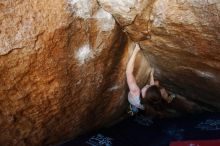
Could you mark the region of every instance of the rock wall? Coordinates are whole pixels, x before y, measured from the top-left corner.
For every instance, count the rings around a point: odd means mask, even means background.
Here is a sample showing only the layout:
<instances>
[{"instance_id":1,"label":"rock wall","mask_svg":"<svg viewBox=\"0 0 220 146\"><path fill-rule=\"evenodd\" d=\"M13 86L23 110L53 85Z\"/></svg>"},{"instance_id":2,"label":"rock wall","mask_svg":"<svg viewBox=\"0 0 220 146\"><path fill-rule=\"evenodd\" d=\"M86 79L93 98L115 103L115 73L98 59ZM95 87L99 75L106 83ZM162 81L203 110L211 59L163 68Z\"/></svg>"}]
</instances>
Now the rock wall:
<instances>
[{"instance_id":1,"label":"rock wall","mask_svg":"<svg viewBox=\"0 0 220 146\"><path fill-rule=\"evenodd\" d=\"M124 0L98 0L101 6L107 11L113 15L124 31L133 41L140 41L143 52L146 58L155 69L156 78L159 79L164 86L172 91L192 99L196 102L206 106L213 110L219 110L220 106L220 57L220 0L209 0L205 1L199 0L135 0L128 1Z\"/></svg>"},{"instance_id":2,"label":"rock wall","mask_svg":"<svg viewBox=\"0 0 220 146\"><path fill-rule=\"evenodd\" d=\"M27 1L17 0L10 0L8 1L0 1L0 144L5 146L10 145L43 145L54 144L76 136L103 125L111 121L120 116L124 109L126 100L124 97L125 79L124 72L127 60L127 38L122 32L112 16L97 5L96 1L84 0L31 0Z\"/></svg>"},{"instance_id":3,"label":"rock wall","mask_svg":"<svg viewBox=\"0 0 220 146\"><path fill-rule=\"evenodd\" d=\"M132 47L127 37L131 40L140 42L142 51L137 59L135 73L140 86L144 84L149 73L148 66L154 66L156 77L167 89L190 98L199 104L212 110L220 108L220 75L220 62L219 58L220 36L220 5L219 0L208 0L204 1L198 0L121 0L31 0L27 1L17 0L0 1L0 145L51 145L72 138L115 120L123 113L127 102L126 98L125 69L130 47Z\"/></svg>"}]
</instances>

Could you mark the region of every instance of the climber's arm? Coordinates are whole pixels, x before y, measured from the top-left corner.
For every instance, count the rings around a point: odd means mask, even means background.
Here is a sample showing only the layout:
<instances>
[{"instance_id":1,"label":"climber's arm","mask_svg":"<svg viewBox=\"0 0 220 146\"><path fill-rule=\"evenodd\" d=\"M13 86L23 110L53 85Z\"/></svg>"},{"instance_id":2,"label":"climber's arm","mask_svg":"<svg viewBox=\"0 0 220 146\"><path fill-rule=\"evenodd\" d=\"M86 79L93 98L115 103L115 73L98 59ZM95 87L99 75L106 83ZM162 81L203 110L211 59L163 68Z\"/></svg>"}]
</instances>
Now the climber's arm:
<instances>
[{"instance_id":1,"label":"climber's arm","mask_svg":"<svg viewBox=\"0 0 220 146\"><path fill-rule=\"evenodd\" d=\"M150 85L154 85L155 84L154 79L154 75L153 77L154 73L154 69L152 67L150 74Z\"/></svg>"},{"instance_id":2,"label":"climber's arm","mask_svg":"<svg viewBox=\"0 0 220 146\"><path fill-rule=\"evenodd\" d=\"M137 43L135 47L135 48L129 60L127 65L126 70L127 83L130 90L130 93L134 96L138 96L140 94L140 90L136 82L135 78L133 74L135 59L137 54L140 49L139 45Z\"/></svg>"},{"instance_id":3,"label":"climber's arm","mask_svg":"<svg viewBox=\"0 0 220 146\"><path fill-rule=\"evenodd\" d=\"M150 85L155 85L159 86L159 81L156 81L155 83L153 75L154 74L154 70L152 67L150 74L150 84L147 83L143 88L144 91L148 89L146 88L149 88Z\"/></svg>"}]
</instances>

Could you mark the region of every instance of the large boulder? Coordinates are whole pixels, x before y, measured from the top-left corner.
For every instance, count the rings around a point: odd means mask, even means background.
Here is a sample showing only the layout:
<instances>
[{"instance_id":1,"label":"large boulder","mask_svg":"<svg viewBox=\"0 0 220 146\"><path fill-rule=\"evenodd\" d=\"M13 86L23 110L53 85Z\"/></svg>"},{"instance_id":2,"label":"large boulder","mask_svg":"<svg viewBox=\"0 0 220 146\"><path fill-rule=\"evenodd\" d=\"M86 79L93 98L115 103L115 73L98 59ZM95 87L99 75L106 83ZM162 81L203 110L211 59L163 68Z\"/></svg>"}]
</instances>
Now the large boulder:
<instances>
[{"instance_id":1,"label":"large boulder","mask_svg":"<svg viewBox=\"0 0 220 146\"><path fill-rule=\"evenodd\" d=\"M88 0L32 0L26 1L16 0L0 1L0 145L51 145L74 137L117 120L123 113L127 104L126 97L127 88L124 74L127 60L133 44L129 40L140 43L142 51L137 58L135 66L135 73L139 85L143 86L147 80L150 66L155 67L155 77L169 90L185 96L201 106L211 110L220 109L219 86L220 88L220 61L219 57L220 37L220 9L219 0L209 0L205 1L195 0L101 0L94 1ZM191 112L190 106L184 106L184 110Z\"/></svg>"},{"instance_id":2,"label":"large boulder","mask_svg":"<svg viewBox=\"0 0 220 146\"><path fill-rule=\"evenodd\" d=\"M140 41L141 47L145 56L148 61L155 69L156 78L159 79L164 86L174 92L185 96L204 106L208 107L213 110L219 110L220 108L220 58L220 0L210 0L206 1L196 0L136 0L129 1L123 0L98 0L101 6L107 11L113 15L124 31L133 41Z\"/></svg>"},{"instance_id":3,"label":"large boulder","mask_svg":"<svg viewBox=\"0 0 220 146\"><path fill-rule=\"evenodd\" d=\"M107 124L120 116L124 109L126 100L124 97L125 81L124 72L127 60L127 38L123 33L111 15L100 7L95 1L85 0L31 0L27 1L17 0L12 0L8 1L0 1L0 144L5 146L10 145L46 145L56 143L76 136L103 125Z\"/></svg>"}]
</instances>

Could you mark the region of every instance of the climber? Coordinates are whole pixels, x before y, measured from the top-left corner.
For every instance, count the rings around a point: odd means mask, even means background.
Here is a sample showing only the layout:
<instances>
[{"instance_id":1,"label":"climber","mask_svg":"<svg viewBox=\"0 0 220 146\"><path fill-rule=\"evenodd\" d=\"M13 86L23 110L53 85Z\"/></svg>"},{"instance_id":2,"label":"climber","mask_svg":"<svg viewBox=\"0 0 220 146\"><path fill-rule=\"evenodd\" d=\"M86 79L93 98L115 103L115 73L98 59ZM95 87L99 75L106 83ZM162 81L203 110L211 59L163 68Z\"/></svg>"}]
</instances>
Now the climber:
<instances>
[{"instance_id":1,"label":"climber","mask_svg":"<svg viewBox=\"0 0 220 146\"><path fill-rule=\"evenodd\" d=\"M136 56L140 49L139 45L137 44L136 44L132 54L128 62L126 69L126 73L128 88L129 86L128 100L130 104L129 108L130 108L128 113L131 115L138 113L139 109L144 112L144 114L149 116L166 117L167 112L163 112L168 108L173 108L173 109L188 113L199 113L203 110L198 105L188 99L176 94L169 92L163 88L159 85L159 81L155 81L153 76L154 72L154 69L151 69L150 76L150 83L146 85L142 88L140 89L137 84L135 78L133 74L135 60Z\"/></svg>"},{"instance_id":2,"label":"climber","mask_svg":"<svg viewBox=\"0 0 220 146\"><path fill-rule=\"evenodd\" d=\"M126 73L128 88L129 86L128 100L130 104L130 109L129 114L133 115L133 114L137 113L139 109L145 111L145 113L153 112L158 113L164 108L164 106L166 103L165 99L162 96L162 94L166 94L165 90L164 89L160 90L158 83L159 82L155 82L154 79L153 75L154 73L154 69L151 69L150 76L150 84L145 85L142 89L139 88L136 82L135 78L133 74L134 66L135 59L138 52L139 52L140 48L138 44L136 44L132 54L128 62L126 69Z\"/></svg>"}]
</instances>

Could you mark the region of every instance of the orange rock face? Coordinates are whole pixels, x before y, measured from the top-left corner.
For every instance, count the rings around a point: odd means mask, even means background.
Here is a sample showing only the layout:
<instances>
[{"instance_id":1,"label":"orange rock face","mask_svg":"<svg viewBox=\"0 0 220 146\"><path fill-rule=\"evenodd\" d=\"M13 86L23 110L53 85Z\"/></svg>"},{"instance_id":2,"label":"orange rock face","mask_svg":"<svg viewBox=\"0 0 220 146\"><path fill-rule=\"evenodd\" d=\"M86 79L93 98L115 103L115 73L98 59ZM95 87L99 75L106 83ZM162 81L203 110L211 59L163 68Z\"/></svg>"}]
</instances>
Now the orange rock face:
<instances>
[{"instance_id":1,"label":"orange rock face","mask_svg":"<svg viewBox=\"0 0 220 146\"><path fill-rule=\"evenodd\" d=\"M1 1L0 4L0 106L0 145L44 145L53 144L71 138L107 123L120 115L124 108L124 104L126 100L124 97L125 79L124 72L126 64L126 47L127 41L126 37L119 28L112 16L98 6L96 2L87 1L45 0L37 1L33 0L27 1L15 0L13 1Z\"/></svg>"},{"instance_id":2,"label":"orange rock face","mask_svg":"<svg viewBox=\"0 0 220 146\"><path fill-rule=\"evenodd\" d=\"M32 0L26 1L16 0L0 1L0 145L51 145L72 138L115 120L123 113L127 102L125 78L124 73L128 56L127 50L130 45L127 37L134 41L139 41L143 52L137 59L136 72L138 84L143 85L149 72L149 65L154 66L156 77L164 86L173 91L191 98L196 102L210 109L220 109L220 75L220 62L219 58L220 38L220 6L218 0L199 1L181 0L99 0L95 1L87 0ZM187 106L183 107L188 111Z\"/></svg>"},{"instance_id":3,"label":"orange rock face","mask_svg":"<svg viewBox=\"0 0 220 146\"><path fill-rule=\"evenodd\" d=\"M141 41L140 43L146 58L155 69L156 78L160 80L163 85L169 89L175 92L193 99L195 102L200 103L216 110L220 110L220 89L220 57L220 14L219 16L220 6L218 0L199 1L181 0L171 0L167 1L163 0L134 0L130 1L104 0L98 0L104 9L114 15L116 19L130 38L135 41Z\"/></svg>"}]
</instances>

